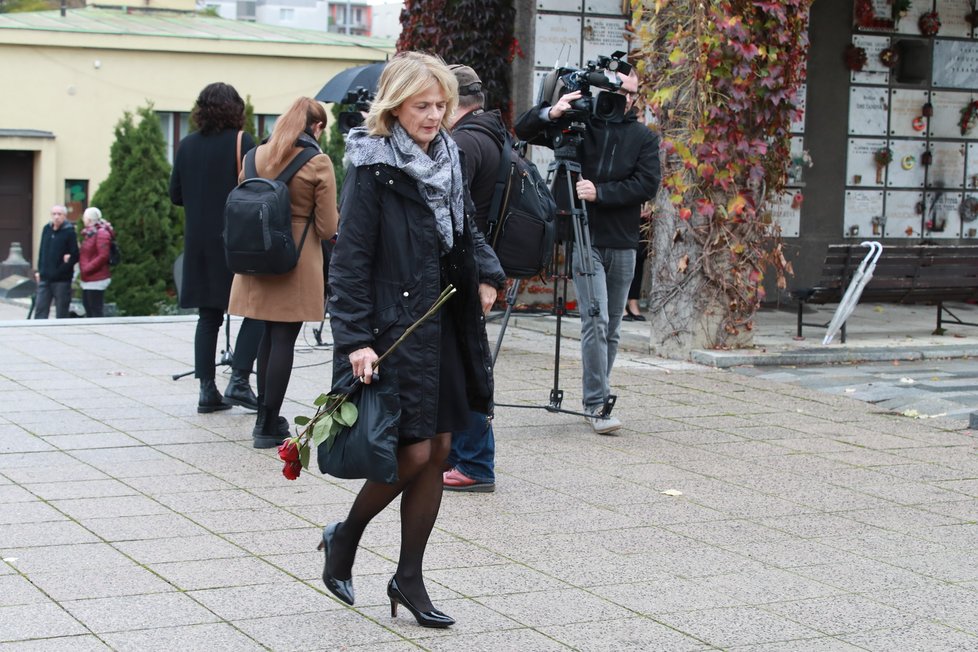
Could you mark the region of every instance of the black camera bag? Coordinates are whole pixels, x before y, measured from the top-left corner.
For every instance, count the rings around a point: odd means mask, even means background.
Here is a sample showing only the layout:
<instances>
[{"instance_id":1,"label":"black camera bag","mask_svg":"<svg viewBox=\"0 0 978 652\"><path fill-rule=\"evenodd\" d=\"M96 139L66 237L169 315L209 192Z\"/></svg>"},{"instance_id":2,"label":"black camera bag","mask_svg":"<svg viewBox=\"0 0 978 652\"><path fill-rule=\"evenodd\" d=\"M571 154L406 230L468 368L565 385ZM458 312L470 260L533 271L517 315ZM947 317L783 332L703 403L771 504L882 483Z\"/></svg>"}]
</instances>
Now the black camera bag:
<instances>
[{"instance_id":1,"label":"black camera bag","mask_svg":"<svg viewBox=\"0 0 978 652\"><path fill-rule=\"evenodd\" d=\"M541 273L551 265L556 229L556 204L550 191L535 165L525 158L522 148L512 142L507 133L502 144L500 168L487 219L486 240L494 250L506 275L511 278L528 278ZM477 130L496 138L490 130L478 124L462 124L457 130Z\"/></svg>"}]
</instances>

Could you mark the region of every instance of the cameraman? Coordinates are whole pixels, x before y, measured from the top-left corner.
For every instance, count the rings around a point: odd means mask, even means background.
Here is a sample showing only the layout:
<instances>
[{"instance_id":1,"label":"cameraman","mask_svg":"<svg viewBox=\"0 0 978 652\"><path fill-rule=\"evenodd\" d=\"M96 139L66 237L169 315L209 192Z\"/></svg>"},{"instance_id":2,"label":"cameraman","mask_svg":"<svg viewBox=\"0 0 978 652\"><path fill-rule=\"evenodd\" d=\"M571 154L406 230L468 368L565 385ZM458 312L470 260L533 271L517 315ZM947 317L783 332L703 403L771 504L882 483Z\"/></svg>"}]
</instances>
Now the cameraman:
<instances>
[{"instance_id":1,"label":"cameraman","mask_svg":"<svg viewBox=\"0 0 978 652\"><path fill-rule=\"evenodd\" d=\"M604 413L604 407L610 395L610 375L620 339L620 327L630 284L634 273L642 204L656 196L660 181L659 137L637 119L634 104L638 89L638 78L633 72L627 75L617 72L621 85L617 92L625 96L624 114L600 118L588 112L580 119L586 125L577 157L582 171L575 184L576 196L586 204L591 242L591 252L578 251L573 260L574 282L581 318L581 337L583 380L583 403L588 422L597 434L609 434L621 428L621 421ZM565 126L562 117L576 107L571 104L582 98L582 91L578 90L563 95L551 106L546 100L521 115L515 126L516 136L538 145L553 146L547 137ZM585 307L591 304L587 279L583 274L582 255L590 255L594 267L593 288L599 314L591 317Z\"/></svg>"}]
</instances>

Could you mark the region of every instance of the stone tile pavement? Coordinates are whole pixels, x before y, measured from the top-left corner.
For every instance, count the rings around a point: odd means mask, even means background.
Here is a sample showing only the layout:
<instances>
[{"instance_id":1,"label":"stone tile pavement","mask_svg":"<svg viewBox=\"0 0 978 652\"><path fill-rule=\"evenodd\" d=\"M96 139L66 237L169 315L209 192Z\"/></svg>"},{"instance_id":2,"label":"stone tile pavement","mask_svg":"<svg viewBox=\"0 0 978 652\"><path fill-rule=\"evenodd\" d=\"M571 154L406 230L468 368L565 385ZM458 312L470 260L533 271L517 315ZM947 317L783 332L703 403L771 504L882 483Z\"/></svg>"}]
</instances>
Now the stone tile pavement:
<instances>
[{"instance_id":1,"label":"stone tile pavement","mask_svg":"<svg viewBox=\"0 0 978 652\"><path fill-rule=\"evenodd\" d=\"M250 448L252 415L237 408L221 414L197 415L195 382L170 378L191 364L193 318L0 323L0 647L5 650L734 650L978 650L978 450L973 432L952 418L908 419L876 405L790 383L624 351L616 367L617 415L627 424L618 437L597 437L577 416L509 407L497 409L497 493L446 495L426 562L429 589L438 606L459 620L450 631L423 630L408 618L391 619L383 588L395 566L399 526L395 504L367 530L355 569L358 603L352 610L332 599L320 583L319 527L343 516L359 484L307 473L292 483L283 478L274 452ZM498 402L539 407L546 402L553 380L552 337L532 330L511 328L497 365ZM308 414L311 399L329 385L329 348L314 347L308 325L300 339L286 414ZM564 342L560 371L568 409L579 403L579 357L575 342Z\"/></svg>"}]
</instances>

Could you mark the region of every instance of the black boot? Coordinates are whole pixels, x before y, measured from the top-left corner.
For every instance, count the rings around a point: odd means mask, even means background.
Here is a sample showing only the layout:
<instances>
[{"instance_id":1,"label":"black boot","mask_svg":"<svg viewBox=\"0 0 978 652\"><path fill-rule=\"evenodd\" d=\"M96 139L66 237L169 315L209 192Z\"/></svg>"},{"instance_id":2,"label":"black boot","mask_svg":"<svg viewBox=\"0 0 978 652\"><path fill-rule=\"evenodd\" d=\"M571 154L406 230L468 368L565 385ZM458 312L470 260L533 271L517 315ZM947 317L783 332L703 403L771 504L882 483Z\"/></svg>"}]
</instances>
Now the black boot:
<instances>
[{"instance_id":1,"label":"black boot","mask_svg":"<svg viewBox=\"0 0 978 652\"><path fill-rule=\"evenodd\" d=\"M287 419L278 415L278 410L270 410L259 399L256 421L253 431L253 447L259 449L274 448L279 446L283 441L291 436L290 426Z\"/></svg>"},{"instance_id":2,"label":"black boot","mask_svg":"<svg viewBox=\"0 0 978 652\"><path fill-rule=\"evenodd\" d=\"M250 371L245 371L232 369L231 377L224 394L224 398L228 403L242 407L246 409L254 411L258 410L258 401L249 383Z\"/></svg>"},{"instance_id":3,"label":"black boot","mask_svg":"<svg viewBox=\"0 0 978 652\"><path fill-rule=\"evenodd\" d=\"M229 403L225 403L222 396L216 387L214 379L200 379L200 384L198 408L198 413L211 413L217 411L226 410L232 407Z\"/></svg>"}]
</instances>

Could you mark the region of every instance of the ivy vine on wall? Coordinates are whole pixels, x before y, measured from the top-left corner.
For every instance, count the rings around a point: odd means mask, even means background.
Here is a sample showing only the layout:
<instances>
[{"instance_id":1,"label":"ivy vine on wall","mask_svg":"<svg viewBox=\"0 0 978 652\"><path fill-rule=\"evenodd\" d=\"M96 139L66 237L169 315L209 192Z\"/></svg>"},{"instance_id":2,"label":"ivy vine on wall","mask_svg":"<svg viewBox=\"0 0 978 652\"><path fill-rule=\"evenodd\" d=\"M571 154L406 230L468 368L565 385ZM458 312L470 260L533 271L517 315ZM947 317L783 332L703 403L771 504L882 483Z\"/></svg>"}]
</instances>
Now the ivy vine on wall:
<instances>
[{"instance_id":1,"label":"ivy vine on wall","mask_svg":"<svg viewBox=\"0 0 978 652\"><path fill-rule=\"evenodd\" d=\"M449 64L459 63L472 67L481 78L487 97L487 109L500 108L507 123L511 123L510 65L514 57L524 55L513 35L515 12L513 0L406 0L401 16L402 31L397 44L397 51L415 50L426 51L440 56Z\"/></svg>"},{"instance_id":2,"label":"ivy vine on wall","mask_svg":"<svg viewBox=\"0 0 978 652\"><path fill-rule=\"evenodd\" d=\"M636 66L643 81L644 98L662 133L664 148L663 179L657 211L664 209L675 219L675 232L668 235L672 242L685 241L694 245L672 266L671 277L653 280L660 303L696 287L693 301L722 312L711 345L719 347L753 326L753 318L764 294L763 277L766 270L773 270L778 288L784 288L792 267L785 257L780 229L771 222L770 201L785 190L790 162L791 121L799 116L799 90L806 76L810 0L718 0L709 4L685 0L632 0L634 41L639 49ZM691 274L701 277L698 283L686 282Z\"/></svg>"}]
</instances>

